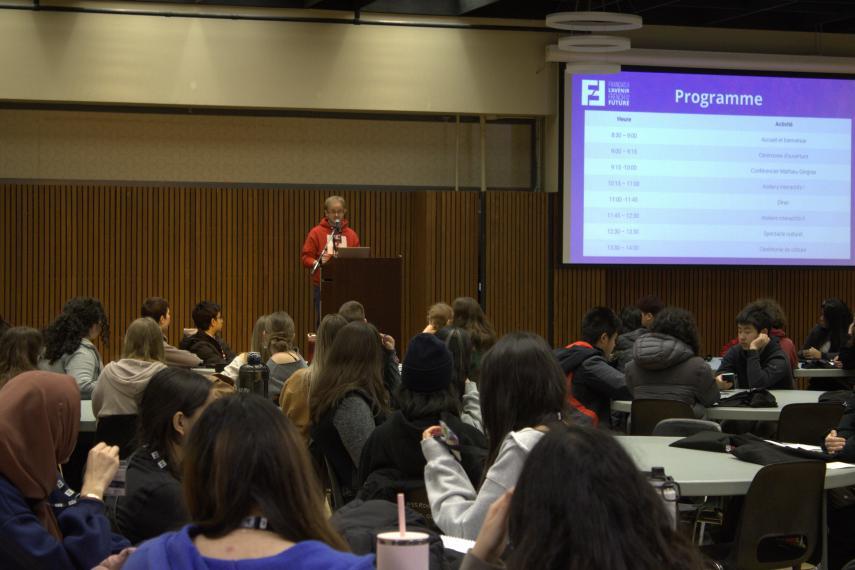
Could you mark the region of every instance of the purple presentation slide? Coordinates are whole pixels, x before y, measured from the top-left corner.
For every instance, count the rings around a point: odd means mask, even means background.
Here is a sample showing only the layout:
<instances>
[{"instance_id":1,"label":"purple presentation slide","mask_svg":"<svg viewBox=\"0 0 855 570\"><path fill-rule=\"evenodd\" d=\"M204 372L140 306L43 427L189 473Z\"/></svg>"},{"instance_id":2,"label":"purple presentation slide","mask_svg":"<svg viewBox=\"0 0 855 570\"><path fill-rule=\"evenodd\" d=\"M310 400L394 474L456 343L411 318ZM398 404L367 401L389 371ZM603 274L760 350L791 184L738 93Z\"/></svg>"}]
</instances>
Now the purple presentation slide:
<instances>
[{"instance_id":1,"label":"purple presentation slide","mask_svg":"<svg viewBox=\"0 0 855 570\"><path fill-rule=\"evenodd\" d=\"M562 262L570 264L639 264L855 266L852 173L852 121L855 116L855 81L840 79L634 72L624 72L612 75L569 75L565 77L564 124L564 185Z\"/></svg>"}]
</instances>

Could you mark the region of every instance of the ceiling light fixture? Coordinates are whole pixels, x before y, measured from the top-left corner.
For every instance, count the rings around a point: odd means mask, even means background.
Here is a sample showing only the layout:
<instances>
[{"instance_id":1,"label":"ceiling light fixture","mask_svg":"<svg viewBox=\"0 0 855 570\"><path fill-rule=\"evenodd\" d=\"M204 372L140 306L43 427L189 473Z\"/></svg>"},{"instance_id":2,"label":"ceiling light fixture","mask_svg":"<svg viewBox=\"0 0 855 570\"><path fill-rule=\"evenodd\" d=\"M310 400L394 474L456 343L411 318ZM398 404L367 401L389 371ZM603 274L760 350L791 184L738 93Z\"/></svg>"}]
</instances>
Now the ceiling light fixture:
<instances>
[{"instance_id":1,"label":"ceiling light fixture","mask_svg":"<svg viewBox=\"0 0 855 570\"><path fill-rule=\"evenodd\" d=\"M627 31L639 29L644 25L641 16L621 13L600 11L588 11L584 12L560 12L547 15L545 24L549 27L564 30L575 31L602 32Z\"/></svg>"}]
</instances>

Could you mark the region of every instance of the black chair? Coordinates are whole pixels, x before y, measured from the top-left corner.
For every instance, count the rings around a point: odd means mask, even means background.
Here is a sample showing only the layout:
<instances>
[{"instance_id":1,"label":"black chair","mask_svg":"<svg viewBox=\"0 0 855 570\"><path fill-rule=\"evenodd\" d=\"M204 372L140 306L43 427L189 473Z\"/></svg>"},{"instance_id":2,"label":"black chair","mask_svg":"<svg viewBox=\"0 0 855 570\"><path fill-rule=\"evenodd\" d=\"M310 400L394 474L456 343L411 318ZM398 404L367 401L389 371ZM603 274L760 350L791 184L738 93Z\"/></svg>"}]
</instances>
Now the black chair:
<instances>
[{"instance_id":1,"label":"black chair","mask_svg":"<svg viewBox=\"0 0 855 570\"><path fill-rule=\"evenodd\" d=\"M813 445L820 445L828 431L837 427L843 414L844 409L842 405L837 403L796 403L783 406L778 422L776 441L798 443Z\"/></svg>"},{"instance_id":2,"label":"black chair","mask_svg":"<svg viewBox=\"0 0 855 570\"><path fill-rule=\"evenodd\" d=\"M662 420L675 418L694 419L695 415L690 405L676 400L654 399L641 399L632 401L629 428L629 435L652 435L657 424Z\"/></svg>"},{"instance_id":3,"label":"black chair","mask_svg":"<svg viewBox=\"0 0 855 570\"><path fill-rule=\"evenodd\" d=\"M765 466L755 476L745 498L733 543L702 547L703 553L720 562L723 568L749 569L770 569L786 567L798 569L821 544L821 520L825 471L825 464L817 461L798 461Z\"/></svg>"},{"instance_id":4,"label":"black chair","mask_svg":"<svg viewBox=\"0 0 855 570\"><path fill-rule=\"evenodd\" d=\"M95 443L103 441L109 445L115 445L119 447L120 458L125 459L131 454L136 447L136 437L138 418L138 414L129 414L125 415L111 415L98 418L95 433Z\"/></svg>"},{"instance_id":5,"label":"black chair","mask_svg":"<svg viewBox=\"0 0 855 570\"><path fill-rule=\"evenodd\" d=\"M329 493L331 511L335 511L347 504L342 490L342 486L336 473L331 463L323 456L323 462L325 469L325 475L323 482Z\"/></svg>"},{"instance_id":6,"label":"black chair","mask_svg":"<svg viewBox=\"0 0 855 570\"><path fill-rule=\"evenodd\" d=\"M670 418L659 421L656 425L651 435L658 436L687 437L699 432L710 431L716 431L721 432L721 428L719 424L713 421L698 419L676 418Z\"/></svg>"}]
</instances>

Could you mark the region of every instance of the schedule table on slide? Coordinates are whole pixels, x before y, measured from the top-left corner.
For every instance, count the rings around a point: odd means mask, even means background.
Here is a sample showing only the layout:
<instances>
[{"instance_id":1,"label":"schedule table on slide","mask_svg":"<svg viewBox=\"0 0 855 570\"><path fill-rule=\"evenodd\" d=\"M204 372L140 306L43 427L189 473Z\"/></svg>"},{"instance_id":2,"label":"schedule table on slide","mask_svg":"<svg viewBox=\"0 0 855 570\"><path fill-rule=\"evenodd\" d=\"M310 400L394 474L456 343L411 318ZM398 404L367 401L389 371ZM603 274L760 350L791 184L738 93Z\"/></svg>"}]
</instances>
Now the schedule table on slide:
<instances>
[{"instance_id":1,"label":"schedule table on slide","mask_svg":"<svg viewBox=\"0 0 855 570\"><path fill-rule=\"evenodd\" d=\"M589 256L651 257L718 257L802 259L849 259L851 234L851 119L730 115L709 115L586 110L584 140L584 255Z\"/></svg>"}]
</instances>

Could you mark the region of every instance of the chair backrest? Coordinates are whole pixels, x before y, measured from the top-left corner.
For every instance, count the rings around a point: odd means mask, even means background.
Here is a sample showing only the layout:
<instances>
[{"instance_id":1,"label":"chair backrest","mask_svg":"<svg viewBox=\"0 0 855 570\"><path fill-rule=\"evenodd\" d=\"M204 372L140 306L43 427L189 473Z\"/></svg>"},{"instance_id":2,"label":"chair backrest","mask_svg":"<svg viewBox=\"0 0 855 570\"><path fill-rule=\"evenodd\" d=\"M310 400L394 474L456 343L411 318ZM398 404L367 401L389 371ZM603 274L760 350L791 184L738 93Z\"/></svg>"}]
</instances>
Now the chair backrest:
<instances>
[{"instance_id":1,"label":"chair backrest","mask_svg":"<svg viewBox=\"0 0 855 570\"><path fill-rule=\"evenodd\" d=\"M630 419L630 435L652 435L657 424L664 419L679 418L693 419L695 416L691 406L683 402L674 400L656 399L640 399L632 401Z\"/></svg>"},{"instance_id":2,"label":"chair backrest","mask_svg":"<svg viewBox=\"0 0 855 570\"><path fill-rule=\"evenodd\" d=\"M767 465L756 474L747 493L737 531L734 555L735 567L764 569L798 566L808 558L821 541L820 533L825 471L825 464L817 461L799 461ZM798 542L783 539L796 536L802 538L804 547L800 547Z\"/></svg>"},{"instance_id":3,"label":"chair backrest","mask_svg":"<svg viewBox=\"0 0 855 570\"><path fill-rule=\"evenodd\" d=\"M820 445L828 431L837 427L843 414L844 409L842 405L837 403L797 403L786 405L782 408L778 422L777 440L782 442L799 443L814 445Z\"/></svg>"},{"instance_id":4,"label":"chair backrest","mask_svg":"<svg viewBox=\"0 0 855 570\"><path fill-rule=\"evenodd\" d=\"M325 467L326 475L324 482L328 484L331 501L331 509L335 511L344 506L345 500L343 496L342 487L334 468L330 462L324 456L323 461Z\"/></svg>"},{"instance_id":5,"label":"chair backrest","mask_svg":"<svg viewBox=\"0 0 855 570\"><path fill-rule=\"evenodd\" d=\"M700 432L709 431L714 431L721 432L721 428L719 424L713 421L697 419L677 418L668 418L660 421L654 428L652 435L657 436L687 437Z\"/></svg>"},{"instance_id":6,"label":"chair backrest","mask_svg":"<svg viewBox=\"0 0 855 570\"><path fill-rule=\"evenodd\" d=\"M95 439L99 442L103 441L109 445L114 445L120 447L120 458L124 459L130 456L130 455L136 447L136 439L138 419L138 414L129 414L127 415L117 415L105 416L98 419L95 434Z\"/></svg>"}]
</instances>

